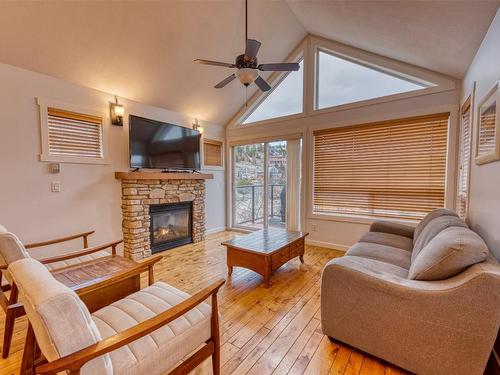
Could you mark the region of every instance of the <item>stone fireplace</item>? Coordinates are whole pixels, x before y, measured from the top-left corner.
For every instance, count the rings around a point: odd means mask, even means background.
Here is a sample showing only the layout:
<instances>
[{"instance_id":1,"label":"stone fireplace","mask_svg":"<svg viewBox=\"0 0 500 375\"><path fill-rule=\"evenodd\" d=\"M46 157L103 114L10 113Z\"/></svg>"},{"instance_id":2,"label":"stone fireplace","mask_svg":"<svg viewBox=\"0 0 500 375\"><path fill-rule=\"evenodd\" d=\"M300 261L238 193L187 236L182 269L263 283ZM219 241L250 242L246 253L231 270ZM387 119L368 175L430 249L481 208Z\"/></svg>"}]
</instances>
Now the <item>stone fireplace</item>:
<instances>
[{"instance_id":1,"label":"stone fireplace","mask_svg":"<svg viewBox=\"0 0 500 375\"><path fill-rule=\"evenodd\" d=\"M141 259L155 253L193 242L194 243L204 240L205 236L205 179L214 178L209 174L138 172L116 172L115 177L122 180L122 225L124 244L124 256L136 260Z\"/></svg>"}]
</instances>

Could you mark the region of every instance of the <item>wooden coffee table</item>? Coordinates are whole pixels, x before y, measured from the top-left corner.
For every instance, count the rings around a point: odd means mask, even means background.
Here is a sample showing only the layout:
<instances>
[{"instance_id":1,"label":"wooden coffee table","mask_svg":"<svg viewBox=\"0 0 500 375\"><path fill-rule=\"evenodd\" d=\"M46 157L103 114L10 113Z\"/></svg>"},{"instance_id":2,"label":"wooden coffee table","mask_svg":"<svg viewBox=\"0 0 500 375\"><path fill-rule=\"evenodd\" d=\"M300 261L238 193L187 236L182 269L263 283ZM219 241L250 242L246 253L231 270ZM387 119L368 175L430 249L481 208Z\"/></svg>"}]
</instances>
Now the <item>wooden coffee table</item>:
<instances>
[{"instance_id":1,"label":"wooden coffee table","mask_svg":"<svg viewBox=\"0 0 500 375\"><path fill-rule=\"evenodd\" d=\"M299 257L303 264L304 246L304 240L308 233L304 232L288 231L283 229L269 228L247 234L222 243L227 249L227 263L229 275L231 275L234 265L252 270L258 273L264 277L265 288L269 288L269 282L271 274L277 269L295 257Z\"/></svg>"}]
</instances>

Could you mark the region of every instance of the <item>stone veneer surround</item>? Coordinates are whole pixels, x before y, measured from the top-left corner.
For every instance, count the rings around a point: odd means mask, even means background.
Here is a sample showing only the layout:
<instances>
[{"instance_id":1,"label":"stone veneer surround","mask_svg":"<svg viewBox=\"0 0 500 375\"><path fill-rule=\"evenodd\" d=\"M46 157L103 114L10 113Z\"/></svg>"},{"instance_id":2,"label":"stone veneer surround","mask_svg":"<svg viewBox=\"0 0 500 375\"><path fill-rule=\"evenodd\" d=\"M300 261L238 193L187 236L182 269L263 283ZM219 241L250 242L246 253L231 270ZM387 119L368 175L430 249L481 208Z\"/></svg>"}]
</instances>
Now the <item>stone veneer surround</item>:
<instances>
[{"instance_id":1,"label":"stone veneer surround","mask_svg":"<svg viewBox=\"0 0 500 375\"><path fill-rule=\"evenodd\" d=\"M204 240L205 236L205 179L168 179L164 180L154 179L123 179L122 184L122 211L123 219L122 224L124 244L124 256L136 260L144 258L151 255L150 242L150 224L149 205L164 204L192 201L192 238L194 243Z\"/></svg>"}]
</instances>

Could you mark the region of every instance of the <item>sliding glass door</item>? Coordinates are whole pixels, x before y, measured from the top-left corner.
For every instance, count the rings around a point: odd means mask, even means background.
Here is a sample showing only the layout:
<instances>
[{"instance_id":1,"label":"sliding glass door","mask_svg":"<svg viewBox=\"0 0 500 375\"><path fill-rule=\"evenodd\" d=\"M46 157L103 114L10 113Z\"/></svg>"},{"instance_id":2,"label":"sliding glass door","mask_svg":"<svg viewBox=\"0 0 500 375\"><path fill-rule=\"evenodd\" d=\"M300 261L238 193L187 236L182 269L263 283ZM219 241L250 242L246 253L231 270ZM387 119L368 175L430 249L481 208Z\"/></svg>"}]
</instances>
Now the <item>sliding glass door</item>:
<instances>
[{"instance_id":1,"label":"sliding glass door","mask_svg":"<svg viewBox=\"0 0 500 375\"><path fill-rule=\"evenodd\" d=\"M264 187L265 173L265 143L257 143L247 145L235 146L233 150L233 177L233 225L239 227L246 227L260 229L264 227L264 217L265 191Z\"/></svg>"},{"instance_id":2,"label":"sliding glass door","mask_svg":"<svg viewBox=\"0 0 500 375\"><path fill-rule=\"evenodd\" d=\"M290 141L278 141L240 145L233 147L233 165L232 226L240 228L254 230L270 227L298 229L300 182L300 139ZM290 189L286 189L290 184L295 185Z\"/></svg>"},{"instance_id":3,"label":"sliding glass door","mask_svg":"<svg viewBox=\"0 0 500 375\"><path fill-rule=\"evenodd\" d=\"M267 196L268 198L267 223L269 227L285 228L286 224L286 191L287 169L287 141L279 141L277 142L272 142L267 144L268 152L267 173L268 187Z\"/></svg>"}]
</instances>

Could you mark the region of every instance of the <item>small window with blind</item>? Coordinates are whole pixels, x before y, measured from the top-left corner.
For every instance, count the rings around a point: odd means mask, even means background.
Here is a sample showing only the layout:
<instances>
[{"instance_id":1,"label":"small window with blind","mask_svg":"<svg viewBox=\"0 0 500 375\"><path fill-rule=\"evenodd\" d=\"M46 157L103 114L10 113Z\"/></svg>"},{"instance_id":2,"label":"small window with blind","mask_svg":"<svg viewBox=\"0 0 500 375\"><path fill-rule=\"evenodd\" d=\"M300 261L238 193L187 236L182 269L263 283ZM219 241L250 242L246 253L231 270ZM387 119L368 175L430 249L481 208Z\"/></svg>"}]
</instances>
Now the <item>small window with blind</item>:
<instances>
[{"instance_id":1,"label":"small window with blind","mask_svg":"<svg viewBox=\"0 0 500 375\"><path fill-rule=\"evenodd\" d=\"M476 164L483 164L495 161L500 159L500 96L499 83L497 82L494 86L484 97L480 102L478 106L478 114L476 144Z\"/></svg>"},{"instance_id":2,"label":"small window with blind","mask_svg":"<svg viewBox=\"0 0 500 375\"><path fill-rule=\"evenodd\" d=\"M39 99L42 130L42 150L41 161L48 161L69 162L80 163L106 163L104 144L104 140L103 117L92 111L77 108L58 103L49 103L44 100Z\"/></svg>"},{"instance_id":3,"label":"small window with blind","mask_svg":"<svg viewBox=\"0 0 500 375\"><path fill-rule=\"evenodd\" d=\"M314 131L313 214L324 214L370 217L379 217L418 220L434 208L444 207L445 191L447 143L449 113L410 118L316 131Z\"/></svg>"},{"instance_id":4,"label":"small window with blind","mask_svg":"<svg viewBox=\"0 0 500 375\"><path fill-rule=\"evenodd\" d=\"M472 112L471 97L470 95L461 108L460 119L460 133L459 156L458 190L457 210L460 217L465 218L467 215L469 196L469 183L470 169L471 147L472 119Z\"/></svg>"},{"instance_id":5,"label":"small window with blind","mask_svg":"<svg viewBox=\"0 0 500 375\"><path fill-rule=\"evenodd\" d=\"M204 167L223 167L223 142L215 140L204 139L203 143L204 151Z\"/></svg>"}]
</instances>

